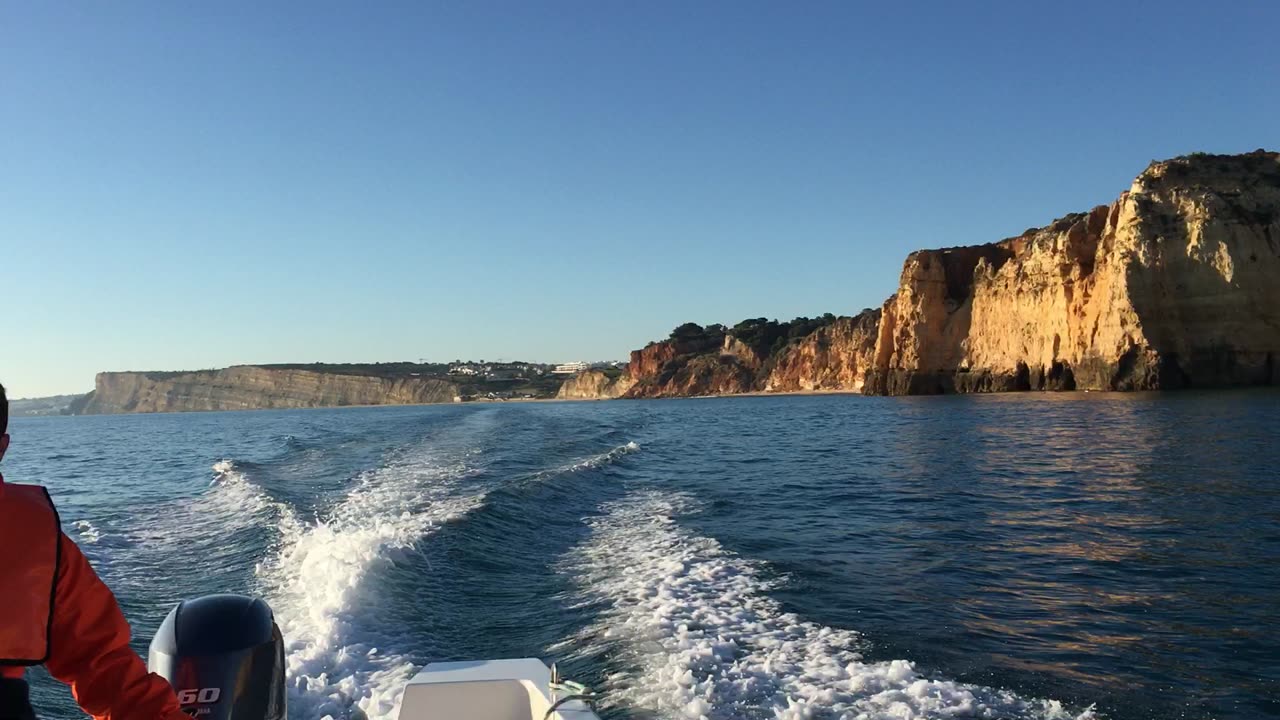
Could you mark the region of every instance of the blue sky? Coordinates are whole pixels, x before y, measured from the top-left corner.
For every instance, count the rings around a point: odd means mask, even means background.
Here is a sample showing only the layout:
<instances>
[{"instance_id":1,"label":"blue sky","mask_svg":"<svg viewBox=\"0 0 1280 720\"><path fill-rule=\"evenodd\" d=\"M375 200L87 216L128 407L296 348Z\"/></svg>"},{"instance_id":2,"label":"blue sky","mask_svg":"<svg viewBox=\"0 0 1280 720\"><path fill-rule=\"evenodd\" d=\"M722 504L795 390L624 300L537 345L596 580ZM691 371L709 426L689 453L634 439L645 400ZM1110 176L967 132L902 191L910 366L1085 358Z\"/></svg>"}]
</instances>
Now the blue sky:
<instances>
[{"instance_id":1,"label":"blue sky","mask_svg":"<svg viewBox=\"0 0 1280 720\"><path fill-rule=\"evenodd\" d=\"M1237 152L1280 145L1280 3L694 3L553 1L538 3L8 3L0 6L0 241L0 378L16 397L88 390L98 370L202 368L249 362L617 358L683 322L858 312L893 292L904 255L913 249L988 242L1113 199L1150 160L1194 151Z\"/></svg>"}]
</instances>

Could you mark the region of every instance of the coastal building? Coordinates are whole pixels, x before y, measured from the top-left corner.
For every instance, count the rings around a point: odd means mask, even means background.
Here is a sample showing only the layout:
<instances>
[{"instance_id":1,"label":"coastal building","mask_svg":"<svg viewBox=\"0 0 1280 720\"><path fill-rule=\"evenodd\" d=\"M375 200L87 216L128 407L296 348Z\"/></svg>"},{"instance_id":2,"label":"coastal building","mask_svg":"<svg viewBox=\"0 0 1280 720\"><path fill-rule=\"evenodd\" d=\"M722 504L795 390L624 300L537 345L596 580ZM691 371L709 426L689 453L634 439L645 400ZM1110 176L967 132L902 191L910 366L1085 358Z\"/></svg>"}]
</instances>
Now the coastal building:
<instances>
[{"instance_id":1,"label":"coastal building","mask_svg":"<svg viewBox=\"0 0 1280 720\"><path fill-rule=\"evenodd\" d=\"M589 364L585 362L575 361L556 365L552 372L555 374L576 374L584 371L589 368Z\"/></svg>"}]
</instances>

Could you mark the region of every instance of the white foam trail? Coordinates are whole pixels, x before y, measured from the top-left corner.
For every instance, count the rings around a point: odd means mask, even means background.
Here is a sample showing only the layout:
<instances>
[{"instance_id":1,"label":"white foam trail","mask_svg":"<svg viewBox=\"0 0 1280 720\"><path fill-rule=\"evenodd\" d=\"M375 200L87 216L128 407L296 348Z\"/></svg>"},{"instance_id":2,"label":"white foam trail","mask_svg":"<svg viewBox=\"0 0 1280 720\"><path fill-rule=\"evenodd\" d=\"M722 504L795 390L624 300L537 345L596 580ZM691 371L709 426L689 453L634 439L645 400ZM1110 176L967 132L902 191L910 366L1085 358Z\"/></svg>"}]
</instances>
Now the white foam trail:
<instances>
[{"instance_id":1,"label":"white foam trail","mask_svg":"<svg viewBox=\"0 0 1280 720\"><path fill-rule=\"evenodd\" d=\"M605 506L606 515L591 521L592 539L567 560L565 569L578 576L586 601L607 604L599 622L563 647L587 655L615 649L631 666L609 680L609 704L653 711L663 718L691 720L740 720L745 718L875 720L960 717L1065 719L1094 717L1091 710L1075 717L1055 701L1025 699L1012 692L923 676L910 661L864 662L858 650L866 645L857 632L818 625L785 612L766 594L771 587L758 564L732 554L715 541L681 528L673 518L696 505L690 497L652 492Z\"/></svg>"},{"instance_id":2,"label":"white foam trail","mask_svg":"<svg viewBox=\"0 0 1280 720\"><path fill-rule=\"evenodd\" d=\"M570 465L568 471L573 472L601 467L612 463L624 456L640 451L640 445L633 440L623 445L614 448L604 453L599 454Z\"/></svg>"},{"instance_id":3,"label":"white foam trail","mask_svg":"<svg viewBox=\"0 0 1280 720\"><path fill-rule=\"evenodd\" d=\"M184 508L188 517L183 529L188 529L193 525L212 525L218 535L228 530L260 526L272 519L276 519L285 524L298 522L291 507L274 499L255 483L231 460L223 459L211 466L215 476L210 483L210 489Z\"/></svg>"},{"instance_id":4,"label":"white foam trail","mask_svg":"<svg viewBox=\"0 0 1280 720\"><path fill-rule=\"evenodd\" d=\"M292 718L347 718L356 707L372 720L397 716L401 689L417 668L407 656L379 651L376 632L358 625L382 602L376 587L362 587L368 572L391 561L448 520L458 517L479 505L483 496L460 494L457 486L468 468L422 455L405 458L359 477L357 485L327 517L315 523L284 525L279 555L259 568L259 577L286 640Z\"/></svg>"},{"instance_id":5,"label":"white foam trail","mask_svg":"<svg viewBox=\"0 0 1280 720\"><path fill-rule=\"evenodd\" d=\"M275 500L256 484L231 460L220 460L212 466L214 477L206 491L195 497L158 506L148 506L139 510L139 517L127 533L143 547L158 548L167 551L172 548L189 546L193 542L211 542L218 552L232 552L236 549L224 541L228 535L258 527L273 527L278 523L294 522L292 508Z\"/></svg>"},{"instance_id":6,"label":"white foam trail","mask_svg":"<svg viewBox=\"0 0 1280 720\"><path fill-rule=\"evenodd\" d=\"M362 624L382 602L376 587L364 587L369 572L392 562L449 521L481 507L486 497L480 489L464 493L458 485L472 470L463 463L437 458L425 449L358 477L355 487L329 514L314 522L301 522L291 509L271 499L229 460L214 464L216 490L200 499L211 507L235 509L237 519L260 522L265 510L276 513L280 533L276 555L257 567L261 589L273 609L285 640L292 718L347 718L357 709L371 720L396 717L403 687L418 669L408 655L388 650L398 639ZM631 442L542 474L548 476L601 467L641 448Z\"/></svg>"},{"instance_id":7,"label":"white foam trail","mask_svg":"<svg viewBox=\"0 0 1280 720\"><path fill-rule=\"evenodd\" d=\"M96 544L101 538L101 534L97 527L89 520L78 520L71 523L76 530L79 537L84 544Z\"/></svg>"},{"instance_id":8,"label":"white foam trail","mask_svg":"<svg viewBox=\"0 0 1280 720\"><path fill-rule=\"evenodd\" d=\"M613 463L625 456L640 451L641 447L638 443L632 441L616 447L608 451L573 462L548 471L544 471L533 477L543 479L551 476L569 474L602 467Z\"/></svg>"}]
</instances>

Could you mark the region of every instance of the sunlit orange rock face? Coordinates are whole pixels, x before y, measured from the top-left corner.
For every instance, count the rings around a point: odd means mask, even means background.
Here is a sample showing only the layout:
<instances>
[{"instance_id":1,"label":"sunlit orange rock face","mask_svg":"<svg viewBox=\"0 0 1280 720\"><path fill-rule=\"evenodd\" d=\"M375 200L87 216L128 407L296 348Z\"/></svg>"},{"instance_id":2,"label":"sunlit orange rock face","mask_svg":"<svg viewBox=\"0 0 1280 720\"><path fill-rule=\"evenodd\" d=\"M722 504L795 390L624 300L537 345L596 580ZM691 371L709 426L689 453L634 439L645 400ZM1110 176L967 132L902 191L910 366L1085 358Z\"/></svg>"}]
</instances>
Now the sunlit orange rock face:
<instances>
[{"instance_id":1,"label":"sunlit orange rock face","mask_svg":"<svg viewBox=\"0 0 1280 720\"><path fill-rule=\"evenodd\" d=\"M881 310L866 311L855 317L843 317L811 334L779 357L767 376L762 390L774 392L818 391L861 391L874 358Z\"/></svg>"},{"instance_id":2,"label":"sunlit orange rock face","mask_svg":"<svg viewBox=\"0 0 1280 720\"><path fill-rule=\"evenodd\" d=\"M757 371L762 360L752 349L737 341L729 334L719 338L710 338L700 341L687 341L669 340L653 344L641 350L633 351L627 373L633 384L623 396L631 398L677 397L745 393L755 389Z\"/></svg>"},{"instance_id":3,"label":"sunlit orange rock face","mask_svg":"<svg viewBox=\"0 0 1280 720\"><path fill-rule=\"evenodd\" d=\"M897 292L878 310L840 319L766 354L739 343L731 334L713 342L663 341L631 353L628 398L790 391L847 391L874 394L917 394L1030 390L1134 390L1280 384L1280 154L1260 151L1236 156L1194 155L1151 164L1116 201L992 244L914 252L905 260Z\"/></svg>"},{"instance_id":4,"label":"sunlit orange rock face","mask_svg":"<svg viewBox=\"0 0 1280 720\"><path fill-rule=\"evenodd\" d=\"M1280 155L1261 151L1239 156L1193 156L1152 164L1117 201L988 246L914 252L905 263L898 293L884 304L873 369L865 391L888 394L1046 389L1134 390L1264 384L1280 382L1275 360L1280 351Z\"/></svg>"},{"instance_id":5,"label":"sunlit orange rock face","mask_svg":"<svg viewBox=\"0 0 1280 720\"><path fill-rule=\"evenodd\" d=\"M625 373L617 377L613 377L599 370L589 370L578 374L566 380L561 386L557 394L558 399L572 400L593 399L611 399L619 397L628 391L633 383L630 375Z\"/></svg>"}]
</instances>

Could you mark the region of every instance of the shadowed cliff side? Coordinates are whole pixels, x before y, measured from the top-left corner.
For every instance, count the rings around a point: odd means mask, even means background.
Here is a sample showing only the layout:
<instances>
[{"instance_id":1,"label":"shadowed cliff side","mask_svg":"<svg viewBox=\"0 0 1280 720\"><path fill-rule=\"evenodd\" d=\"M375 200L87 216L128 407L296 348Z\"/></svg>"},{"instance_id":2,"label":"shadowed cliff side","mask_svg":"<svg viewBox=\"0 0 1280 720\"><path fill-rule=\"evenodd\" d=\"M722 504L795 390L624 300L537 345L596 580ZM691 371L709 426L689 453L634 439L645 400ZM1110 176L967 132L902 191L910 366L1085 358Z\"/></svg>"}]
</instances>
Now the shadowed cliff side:
<instances>
[{"instance_id":1,"label":"shadowed cliff side","mask_svg":"<svg viewBox=\"0 0 1280 720\"><path fill-rule=\"evenodd\" d=\"M175 373L105 372L97 375L94 389L77 412L84 414L103 414L141 412L169 412L401 404L452 402L459 390L450 382L435 379L411 377L382 377L254 366L236 366L225 369Z\"/></svg>"}]
</instances>

